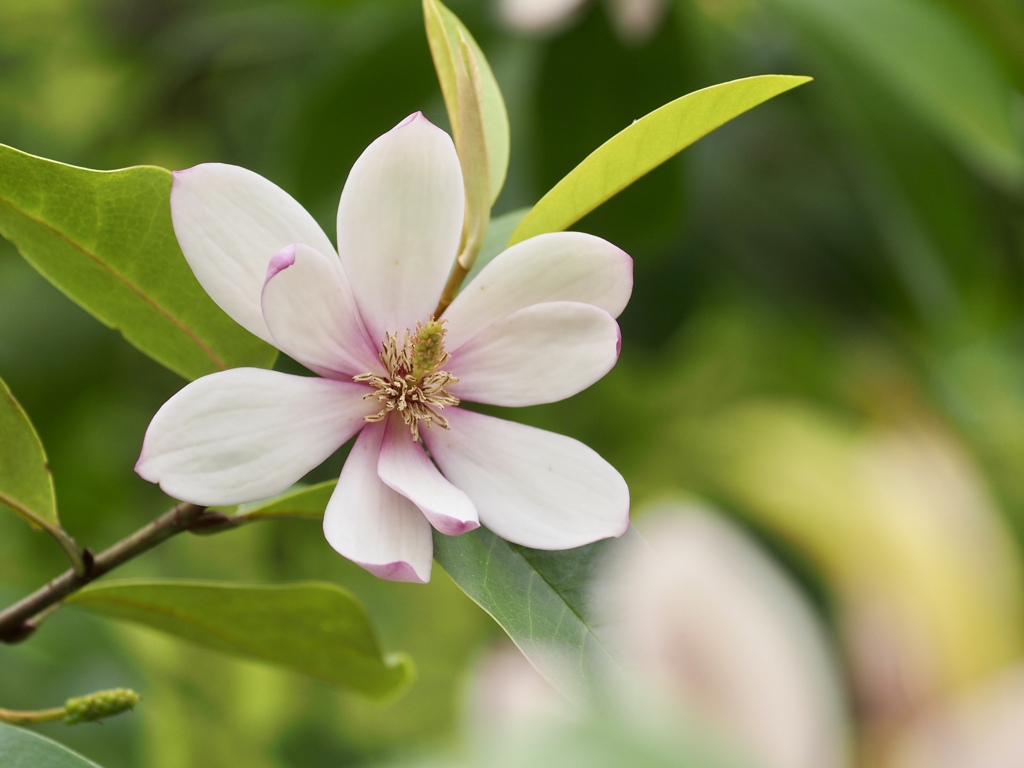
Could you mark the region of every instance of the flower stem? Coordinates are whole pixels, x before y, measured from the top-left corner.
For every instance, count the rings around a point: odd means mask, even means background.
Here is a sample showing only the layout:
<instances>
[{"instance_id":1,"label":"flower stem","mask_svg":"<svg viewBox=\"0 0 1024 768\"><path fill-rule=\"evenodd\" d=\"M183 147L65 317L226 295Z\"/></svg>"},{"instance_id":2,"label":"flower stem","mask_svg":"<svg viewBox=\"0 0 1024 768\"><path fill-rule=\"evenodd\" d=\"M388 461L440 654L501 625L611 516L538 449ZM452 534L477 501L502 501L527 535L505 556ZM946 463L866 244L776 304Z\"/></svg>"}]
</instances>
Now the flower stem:
<instances>
[{"instance_id":1,"label":"flower stem","mask_svg":"<svg viewBox=\"0 0 1024 768\"><path fill-rule=\"evenodd\" d=\"M24 639L36 629L43 614L49 612L64 598L115 568L145 552L180 532L199 526L206 511L204 507L181 502L142 528L94 557L89 550L83 550L83 568L80 573L75 569L68 570L22 600L0 612L0 642L13 643Z\"/></svg>"},{"instance_id":2,"label":"flower stem","mask_svg":"<svg viewBox=\"0 0 1024 768\"><path fill-rule=\"evenodd\" d=\"M461 285L469 271L469 267L463 267L460 259L457 259L453 270L443 291L439 302L433 316L435 318L440 318L442 314L455 298Z\"/></svg>"},{"instance_id":3,"label":"flower stem","mask_svg":"<svg viewBox=\"0 0 1024 768\"><path fill-rule=\"evenodd\" d=\"M100 691L66 700L64 707L28 711L12 710L0 708L0 722L18 725L27 725L62 720L69 725L87 722L96 722L109 717L131 710L142 698L131 689L118 688Z\"/></svg>"},{"instance_id":4,"label":"flower stem","mask_svg":"<svg viewBox=\"0 0 1024 768\"><path fill-rule=\"evenodd\" d=\"M63 707L41 710L23 711L0 708L0 722L16 725L25 725L55 721L64 719L67 710Z\"/></svg>"}]
</instances>

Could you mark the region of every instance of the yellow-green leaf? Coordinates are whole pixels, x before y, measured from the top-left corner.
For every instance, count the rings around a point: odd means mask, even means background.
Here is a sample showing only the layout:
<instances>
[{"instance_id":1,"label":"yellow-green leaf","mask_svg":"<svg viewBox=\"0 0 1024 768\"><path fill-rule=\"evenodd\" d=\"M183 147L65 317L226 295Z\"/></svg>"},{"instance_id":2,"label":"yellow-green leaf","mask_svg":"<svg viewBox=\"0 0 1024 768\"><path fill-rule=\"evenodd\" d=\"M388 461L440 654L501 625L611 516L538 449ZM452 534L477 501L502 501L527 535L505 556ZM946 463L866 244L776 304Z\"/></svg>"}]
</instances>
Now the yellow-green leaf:
<instances>
[{"instance_id":1,"label":"yellow-green leaf","mask_svg":"<svg viewBox=\"0 0 1024 768\"><path fill-rule=\"evenodd\" d=\"M756 106L811 79L803 76L763 75L719 84L688 94L665 105L634 122L595 150L546 194L525 217L512 235L510 245L536 235L563 230L644 175L708 133Z\"/></svg>"}]
</instances>

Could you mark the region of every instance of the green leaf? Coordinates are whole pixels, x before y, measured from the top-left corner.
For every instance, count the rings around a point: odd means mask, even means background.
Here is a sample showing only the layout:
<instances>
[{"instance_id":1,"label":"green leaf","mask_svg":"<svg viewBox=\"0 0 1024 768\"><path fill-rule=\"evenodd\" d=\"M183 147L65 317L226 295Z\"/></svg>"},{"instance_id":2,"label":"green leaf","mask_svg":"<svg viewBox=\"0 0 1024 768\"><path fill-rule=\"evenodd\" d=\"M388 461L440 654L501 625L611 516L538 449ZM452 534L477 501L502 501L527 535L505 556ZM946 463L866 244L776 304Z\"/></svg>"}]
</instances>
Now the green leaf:
<instances>
[{"instance_id":1,"label":"green leaf","mask_svg":"<svg viewBox=\"0 0 1024 768\"><path fill-rule=\"evenodd\" d=\"M485 266L499 254L505 250L509 239L512 233L530 209L522 208L492 218L486 231L481 250L472 268L465 278L464 284L468 284Z\"/></svg>"},{"instance_id":2,"label":"green leaf","mask_svg":"<svg viewBox=\"0 0 1024 768\"><path fill-rule=\"evenodd\" d=\"M108 617L125 619L228 654L273 663L322 681L378 698L396 696L411 683L415 672L410 659L400 653L383 657L373 629L361 603L346 590L331 584L312 582L283 585L247 585L181 581L122 581L89 587L68 598L67 602Z\"/></svg>"},{"instance_id":3,"label":"green leaf","mask_svg":"<svg viewBox=\"0 0 1024 768\"><path fill-rule=\"evenodd\" d=\"M481 78L479 66L465 38L460 31L458 54L463 65L456 69L456 75L460 113L457 140L457 149L463 172L466 197L463 236L458 255L460 266L470 269L480 250L489 221L492 202L489 165L482 109Z\"/></svg>"},{"instance_id":4,"label":"green leaf","mask_svg":"<svg viewBox=\"0 0 1024 768\"><path fill-rule=\"evenodd\" d=\"M58 518L54 488L43 446L27 415L15 399L4 381L0 378L0 506L5 506L25 520L34 528L43 530L56 540L68 557L76 573L84 573L84 564L81 551L61 526Z\"/></svg>"},{"instance_id":5,"label":"green leaf","mask_svg":"<svg viewBox=\"0 0 1024 768\"><path fill-rule=\"evenodd\" d=\"M542 551L510 544L483 527L465 534L450 537L434 532L434 558L461 589L499 624L536 668L559 690L571 700L580 701L597 693L606 677L617 673L619 665L607 648L598 628L588 592L596 566L608 552L623 544L624 539L609 539L572 550Z\"/></svg>"},{"instance_id":6,"label":"green leaf","mask_svg":"<svg viewBox=\"0 0 1024 768\"><path fill-rule=\"evenodd\" d=\"M5 768L101 768L97 764L75 753L58 743L25 729L0 723L0 764Z\"/></svg>"},{"instance_id":7,"label":"green leaf","mask_svg":"<svg viewBox=\"0 0 1024 768\"><path fill-rule=\"evenodd\" d=\"M227 368L249 365L269 368L277 351L238 326L203 292L180 252L171 224L169 200L172 177L168 171L154 167L137 167L106 173L75 167L36 157L0 145L0 233L14 244L24 257L52 283L106 325L117 328L129 342L162 364L189 379Z\"/></svg>"},{"instance_id":8,"label":"green leaf","mask_svg":"<svg viewBox=\"0 0 1024 768\"><path fill-rule=\"evenodd\" d=\"M4 381L0 378L0 504L5 505L36 528L59 528L53 481L47 465L46 455L40 440L28 417L15 399Z\"/></svg>"},{"instance_id":9,"label":"green leaf","mask_svg":"<svg viewBox=\"0 0 1024 768\"><path fill-rule=\"evenodd\" d=\"M509 246L539 234L564 230L604 202L688 146L730 120L760 104L811 79L803 76L763 75L719 84L683 96L637 120L596 149L548 192L525 217L510 238Z\"/></svg>"},{"instance_id":10,"label":"green leaf","mask_svg":"<svg viewBox=\"0 0 1024 768\"><path fill-rule=\"evenodd\" d=\"M291 489L283 494L274 498L230 507L219 507L214 509L230 516L247 520L282 518L322 519L328 502L337 484L337 480L330 480L311 486Z\"/></svg>"},{"instance_id":11,"label":"green leaf","mask_svg":"<svg viewBox=\"0 0 1024 768\"><path fill-rule=\"evenodd\" d=\"M468 30L450 10L437 0L423 0L424 16L428 40L456 143L460 148L460 158L465 165L467 159L461 156L464 129L463 118L468 110L473 109L472 119L480 122L483 129L491 203L496 200L504 184L509 161L510 147L510 135L508 118L502 94L484 54ZM467 92L464 85L460 90L459 80L470 77L467 61L473 63L478 70L478 83L474 93ZM473 168L464 168L464 173L472 174Z\"/></svg>"},{"instance_id":12,"label":"green leaf","mask_svg":"<svg viewBox=\"0 0 1024 768\"><path fill-rule=\"evenodd\" d=\"M972 160L1003 180L1019 180L1024 173L1024 151L1014 117L1014 103L1017 99L1009 80L980 39L950 10L924 0L772 0L800 26L859 67L855 76L867 75L927 121Z\"/></svg>"}]
</instances>

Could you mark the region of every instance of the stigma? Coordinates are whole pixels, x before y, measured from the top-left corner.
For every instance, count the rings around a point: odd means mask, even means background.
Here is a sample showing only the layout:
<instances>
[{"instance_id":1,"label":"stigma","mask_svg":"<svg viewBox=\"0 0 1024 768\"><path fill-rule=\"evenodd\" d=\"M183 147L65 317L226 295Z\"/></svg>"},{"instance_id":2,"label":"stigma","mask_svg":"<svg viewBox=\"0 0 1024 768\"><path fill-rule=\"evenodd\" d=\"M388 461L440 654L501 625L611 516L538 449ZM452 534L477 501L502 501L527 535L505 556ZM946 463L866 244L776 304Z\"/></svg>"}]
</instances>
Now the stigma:
<instances>
[{"instance_id":1,"label":"stigma","mask_svg":"<svg viewBox=\"0 0 1024 768\"><path fill-rule=\"evenodd\" d=\"M379 356L386 374L365 373L353 377L354 382L367 382L373 390L363 398L377 400L381 406L381 411L364 417L366 422L379 422L395 412L409 428L414 441L418 440L420 425L428 427L435 423L447 430L448 422L440 412L446 406L457 406L460 400L447 391L447 387L458 382L457 378L441 369L451 357L444 349L444 320L436 321L432 317L426 324L418 323L414 332L406 330L401 337L396 333L387 333Z\"/></svg>"}]
</instances>

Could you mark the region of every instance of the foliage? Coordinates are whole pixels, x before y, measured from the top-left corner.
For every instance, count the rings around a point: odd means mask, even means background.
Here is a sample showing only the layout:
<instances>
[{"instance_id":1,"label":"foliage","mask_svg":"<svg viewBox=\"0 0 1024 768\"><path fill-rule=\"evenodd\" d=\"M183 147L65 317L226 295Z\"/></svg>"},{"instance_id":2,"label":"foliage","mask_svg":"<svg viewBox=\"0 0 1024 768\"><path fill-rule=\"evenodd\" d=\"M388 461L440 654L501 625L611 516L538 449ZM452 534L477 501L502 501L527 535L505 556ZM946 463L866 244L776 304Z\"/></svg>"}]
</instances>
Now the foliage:
<instances>
[{"instance_id":1,"label":"foliage","mask_svg":"<svg viewBox=\"0 0 1024 768\"><path fill-rule=\"evenodd\" d=\"M636 294L623 319L623 359L607 380L568 402L524 412L522 420L579 437L619 467L631 485L636 509L668 492L711 496L760 535L817 600L823 621L845 616L848 589L874 579L897 585L899 616L935 640L940 695L953 695L1020 658L1020 542L1024 540L1021 224L1022 142L1015 115L1024 78L1024 17L1004 0L693 2L675 2L663 26L642 46L621 43L596 2L559 33L529 41L500 28L484 3L427 3L426 27L409 4L282 0L195 2L13 0L0 9L0 143L0 187L0 285L0 499L31 524L56 527L95 548L153 519L168 501L130 475L146 421L181 382L226 366L295 367L225 318L196 284L180 256L165 205L173 169L212 159L251 167L284 186L327 225L347 168L369 140L416 108L442 124L446 109L461 152L476 159L476 236L487 228L476 270L511 240L572 225L611 239L636 259ZM469 661L495 640L493 628L439 571L426 589L377 583L327 552L317 528L283 518L317 518L340 467L339 455L302 489L274 501L225 510L222 534L180 538L125 568L136 586L98 585L72 599L110 616L119 590L152 590L150 609L129 617L196 641L193 623L175 612L193 597L156 598L169 579L260 582L330 581L344 586L313 588L324 612L355 616L373 683L317 654L314 633L286 631L310 594L265 587L225 604L202 599L205 643L236 653L254 636L267 656L334 682L381 694L408 684L408 666L386 663L396 648L414 657L420 675L404 698L383 708L341 691L73 612L57 611L25 645L4 646L0 705L35 707L66 699L72 685L132 684L146 698L124 724L43 732L108 765L354 765L451 740L460 718L460 689ZM442 569L541 667L554 639L589 665L607 663L582 590L597 548L557 554L523 550L482 531L434 542ZM971 481L972 517L998 545L978 563L924 512L915 537L901 537L910 506L888 508L886 487L921 492L920 466L881 449L895 442ZM0 520L0 594L9 605L68 566L52 544L10 516ZM0 724L0 763L75 766L62 746ZM814 81L689 146L707 131L802 80L764 72L807 72ZM623 754L641 754L634 734L595 726ZM566 751L602 742L587 725L560 741ZM538 764L549 745L540 740L510 751ZM91 315L71 306L29 264ZM870 474L898 467L888 486ZM594 678L582 670L568 690Z\"/></svg>"}]
</instances>

